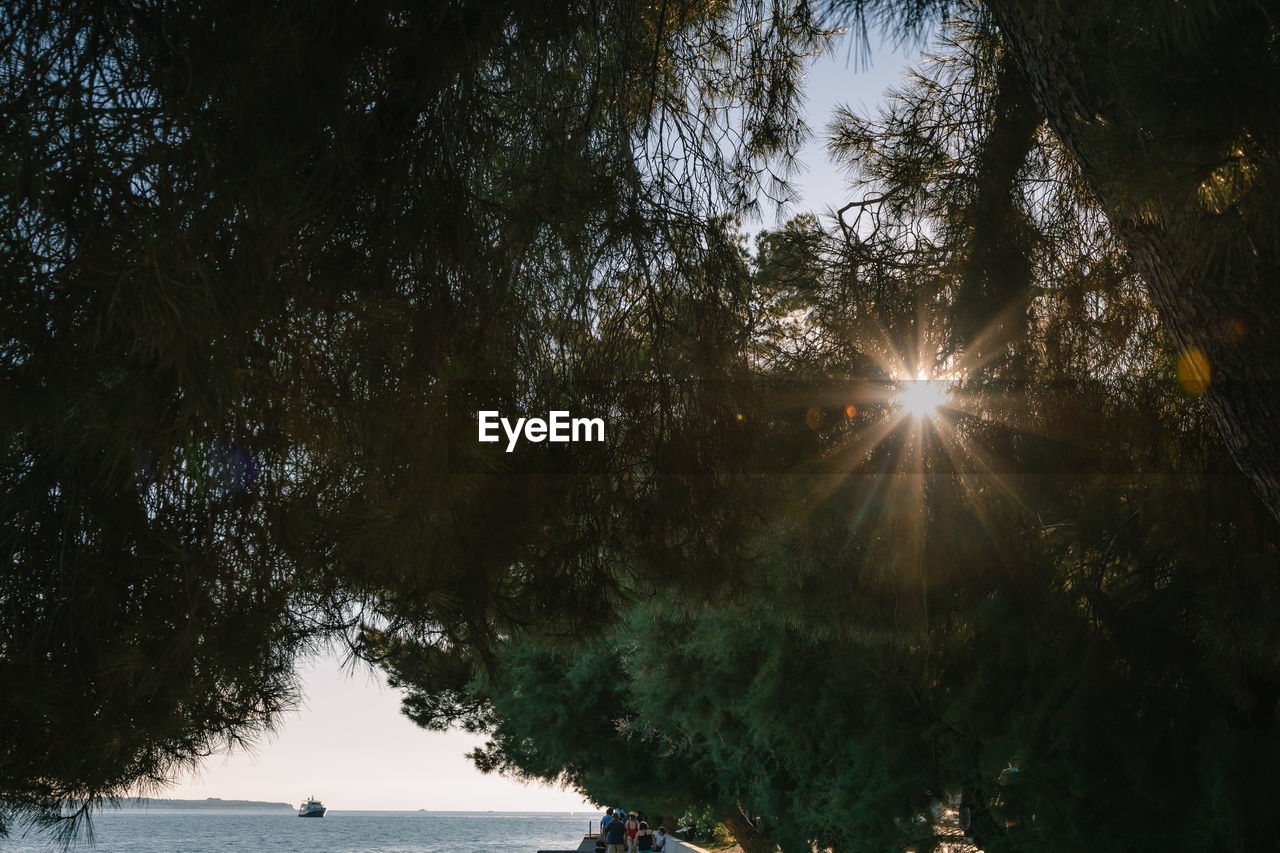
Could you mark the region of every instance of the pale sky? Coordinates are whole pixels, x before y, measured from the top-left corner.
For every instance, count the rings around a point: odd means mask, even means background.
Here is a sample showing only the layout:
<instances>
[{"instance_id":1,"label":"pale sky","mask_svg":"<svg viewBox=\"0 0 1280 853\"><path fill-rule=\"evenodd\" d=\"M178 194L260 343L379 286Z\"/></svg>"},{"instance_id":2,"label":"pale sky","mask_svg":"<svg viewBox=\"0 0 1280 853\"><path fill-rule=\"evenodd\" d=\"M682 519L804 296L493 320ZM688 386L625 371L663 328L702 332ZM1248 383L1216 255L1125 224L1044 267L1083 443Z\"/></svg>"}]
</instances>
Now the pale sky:
<instances>
[{"instance_id":1,"label":"pale sky","mask_svg":"<svg viewBox=\"0 0 1280 853\"><path fill-rule=\"evenodd\" d=\"M826 157L826 128L836 107L845 104L861 114L874 113L886 89L901 86L906 69L919 57L920 46L908 45L896 52L891 45L878 46L873 37L870 67L864 67L857 49L850 49L851 39L845 36L836 42L833 55L816 60L808 73L805 87L807 122L813 133L811 140L797 155L805 170L793 179L804 201L794 206L791 214L807 211L824 214L843 205L851 198L846 191L846 176Z\"/></svg>"},{"instance_id":2,"label":"pale sky","mask_svg":"<svg viewBox=\"0 0 1280 853\"><path fill-rule=\"evenodd\" d=\"M288 802L295 806L312 794L334 810L396 810L595 811L577 793L480 774L464 755L483 739L460 732L436 733L419 728L399 712L400 693L386 686L384 677L365 668L353 675L343 671L333 654L306 663L301 673L306 697L304 707L282 720L278 733L251 753L209 758L199 773L160 796L185 799L219 798Z\"/></svg>"},{"instance_id":3,"label":"pale sky","mask_svg":"<svg viewBox=\"0 0 1280 853\"><path fill-rule=\"evenodd\" d=\"M460 732L438 733L420 729L399 712L399 693L387 687L380 673L345 674L332 656L307 662L301 673L306 698L303 708L282 720L276 735L259 744L254 752L209 758L198 773L184 778L161 796L188 799L220 798L289 802L295 806L312 794L334 811L355 810L597 811L576 793L482 774L463 756L483 739ZM864 70L849 52L847 39L839 41L834 56L816 61L807 78L808 121L816 136L799 155L807 170L795 179L805 199L790 212L836 209L846 201L844 177L826 159L824 133L833 108L842 103L864 111L878 103L885 88L898 84L909 59L886 48L873 52L871 69Z\"/></svg>"}]
</instances>

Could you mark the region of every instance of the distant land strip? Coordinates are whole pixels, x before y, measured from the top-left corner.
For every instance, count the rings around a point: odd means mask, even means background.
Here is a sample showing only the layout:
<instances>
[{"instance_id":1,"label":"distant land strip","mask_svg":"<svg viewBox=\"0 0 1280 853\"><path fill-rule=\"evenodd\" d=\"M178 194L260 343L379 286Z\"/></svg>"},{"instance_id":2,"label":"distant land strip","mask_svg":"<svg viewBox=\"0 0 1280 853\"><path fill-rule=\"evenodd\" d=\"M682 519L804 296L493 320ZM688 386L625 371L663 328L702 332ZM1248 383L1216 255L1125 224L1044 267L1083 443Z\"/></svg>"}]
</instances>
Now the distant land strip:
<instances>
[{"instance_id":1,"label":"distant land strip","mask_svg":"<svg viewBox=\"0 0 1280 853\"><path fill-rule=\"evenodd\" d=\"M118 805L122 808L177 809L288 809L292 810L296 807L288 803L239 800L225 800L218 798L209 798L201 800L171 799L141 798L120 799Z\"/></svg>"}]
</instances>

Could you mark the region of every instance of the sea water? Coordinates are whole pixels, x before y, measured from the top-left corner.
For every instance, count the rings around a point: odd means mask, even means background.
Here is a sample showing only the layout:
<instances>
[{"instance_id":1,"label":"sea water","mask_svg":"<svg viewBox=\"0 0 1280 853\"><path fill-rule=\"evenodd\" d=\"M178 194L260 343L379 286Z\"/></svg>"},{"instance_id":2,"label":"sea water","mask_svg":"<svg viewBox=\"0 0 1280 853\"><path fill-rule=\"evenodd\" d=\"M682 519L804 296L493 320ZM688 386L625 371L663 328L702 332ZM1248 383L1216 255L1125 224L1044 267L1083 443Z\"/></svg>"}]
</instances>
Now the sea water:
<instances>
[{"instance_id":1,"label":"sea water","mask_svg":"<svg viewBox=\"0 0 1280 853\"><path fill-rule=\"evenodd\" d=\"M71 849L93 853L341 853L530 853L540 850L575 850L589 826L598 828L599 815L537 812L455 812L331 811L322 819L300 819L294 811L180 809L108 809L94 815L92 823L94 842L91 847L82 836ZM0 838L0 851L7 853L46 853L59 849L49 838L29 832L23 837L20 830L7 839Z\"/></svg>"}]
</instances>

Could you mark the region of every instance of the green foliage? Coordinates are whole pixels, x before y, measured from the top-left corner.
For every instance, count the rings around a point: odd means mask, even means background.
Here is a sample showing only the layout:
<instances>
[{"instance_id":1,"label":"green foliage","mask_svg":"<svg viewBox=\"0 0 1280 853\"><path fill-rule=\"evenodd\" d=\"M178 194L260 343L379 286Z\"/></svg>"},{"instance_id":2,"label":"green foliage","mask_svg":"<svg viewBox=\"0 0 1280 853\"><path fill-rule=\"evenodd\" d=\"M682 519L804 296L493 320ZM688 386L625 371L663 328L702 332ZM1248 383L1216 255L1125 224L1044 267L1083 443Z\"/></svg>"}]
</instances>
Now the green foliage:
<instances>
[{"instance_id":1,"label":"green foliage","mask_svg":"<svg viewBox=\"0 0 1280 853\"><path fill-rule=\"evenodd\" d=\"M1275 230L1274 24L1255 3L1156 14L1144 4L966 6L933 58L876 117L837 114L832 141L861 194L829 229L805 215L745 246L732 216L784 191L788 155L802 137L795 86L823 37L803 3L567 3L103 5L13 2L0 23L4 223L0 539L0 827L164 780L214 750L256 736L293 700L293 661L334 636L390 671L415 722L487 732L480 768L570 784L598 801L636 803L653 813L764 814L783 850L929 850L965 832L986 851L1264 848L1271 841L1279 680L1275 519L1240 486L1201 406L1176 384L1179 349L1201 344L1214 364L1271 364ZM474 441L477 409L608 415L608 441L569 450L526 444L510 455ZM946 412L899 419L891 386L927 377L955 379L960 391ZM913 31L945 4L853 2L851 15ZM1209 293L1203 332L1156 324ZM1036 36L1077 63L1048 73L1026 51ZM1243 457L1216 385L1208 401L1238 460ZM1239 410L1243 435L1257 441L1265 400ZM1250 338L1238 315L1256 299L1263 323Z\"/></svg>"},{"instance_id":2,"label":"green foliage","mask_svg":"<svg viewBox=\"0 0 1280 853\"><path fill-rule=\"evenodd\" d=\"M719 814L764 813L782 850L928 850L966 835L984 850L1211 850L1266 847L1272 837L1279 637L1268 614L1276 605L1278 527L1235 472L1202 407L1175 382L1175 357L1138 280L1071 156L1026 110L1028 92L988 21L982 15L953 25L940 55L874 121L843 113L833 132L867 194L829 234L807 216L757 240L750 365L758 379L790 382L771 394L769 443L788 446L790 467L768 478L771 499L733 565L716 566L736 583L714 602L626 588L625 620L587 649L535 647L541 666L522 665L510 680L474 681L471 696L494 710L493 739L478 757L483 768L566 782L601 800L679 796ZM868 383L921 375L955 377L960 387L949 409L925 421L890 423L885 399L868 393ZM584 685L567 679L603 651L624 687L580 702ZM663 765L661 777L627 778L635 753L616 766L597 757L625 747ZM406 678L412 697L431 686Z\"/></svg>"},{"instance_id":3,"label":"green foliage","mask_svg":"<svg viewBox=\"0 0 1280 853\"><path fill-rule=\"evenodd\" d=\"M714 480L746 434L732 431L737 402L709 381L733 375L746 300L742 249L716 213L752 203L805 131L796 114L796 70L823 42L802 4L486 3L48 4L10 2L0 23L4 226L0 534L6 562L0 596L0 791L5 825L25 816L57 821L62 805L161 784L206 753L260 734L294 698L293 660L311 644L336 635L372 658L388 630L449 655L488 656L497 638L527 630L579 634L605 617L585 605L628 574L664 576L677 561L710 561L739 531ZM534 446L509 455L474 441L478 408L528 412L561 407L631 425L574 454ZM649 552L619 554L618 536L638 527L648 531Z\"/></svg>"},{"instance_id":4,"label":"green foliage","mask_svg":"<svg viewBox=\"0 0 1280 853\"><path fill-rule=\"evenodd\" d=\"M690 812L682 816L679 822L682 827L691 827L691 831L680 836L692 841L714 845L724 845L731 844L733 840L728 829L712 808L704 808Z\"/></svg>"}]
</instances>

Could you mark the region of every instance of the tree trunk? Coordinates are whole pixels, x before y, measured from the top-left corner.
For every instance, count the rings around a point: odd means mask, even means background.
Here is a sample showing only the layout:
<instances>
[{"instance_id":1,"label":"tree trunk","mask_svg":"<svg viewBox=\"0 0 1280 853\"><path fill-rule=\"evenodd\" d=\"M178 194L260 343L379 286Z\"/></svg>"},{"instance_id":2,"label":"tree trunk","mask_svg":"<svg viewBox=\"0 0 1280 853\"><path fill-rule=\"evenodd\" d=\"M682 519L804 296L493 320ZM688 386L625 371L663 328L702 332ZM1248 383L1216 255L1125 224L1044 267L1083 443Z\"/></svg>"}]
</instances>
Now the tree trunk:
<instances>
[{"instance_id":1,"label":"tree trunk","mask_svg":"<svg viewBox=\"0 0 1280 853\"><path fill-rule=\"evenodd\" d=\"M1009 345L1025 337L1027 304L1033 281L1033 266L1029 246L1029 223L1015 199L1015 177L1035 144L1037 130L1043 120L1029 90L1024 72L1014 60L1003 56L996 74L996 94L990 133L982 146L976 171L974 200L966 215L972 230L970 258L956 300L955 329L967 355L962 361L973 366L970 381L994 366L1007 367L1006 360L993 357L997 353L1013 354ZM1004 379L1016 378L1005 373Z\"/></svg>"},{"instance_id":2,"label":"tree trunk","mask_svg":"<svg viewBox=\"0 0 1280 853\"><path fill-rule=\"evenodd\" d=\"M1140 4L1038 2L1034 0L988 0L1007 45L1026 72L1034 96L1052 128L1074 156L1144 280L1161 321L1180 353L1179 378L1191 394L1200 392L1238 468L1246 474L1272 515L1280 520L1280 393L1280 264L1280 122L1275 93L1280 63L1266 45L1277 29L1259 3L1215 4L1214 16L1173 6L1156 19Z\"/></svg>"},{"instance_id":3,"label":"tree trunk","mask_svg":"<svg viewBox=\"0 0 1280 853\"><path fill-rule=\"evenodd\" d=\"M778 848L776 843L760 832L739 808L737 811L723 818L725 824L745 853L777 853Z\"/></svg>"}]
</instances>

